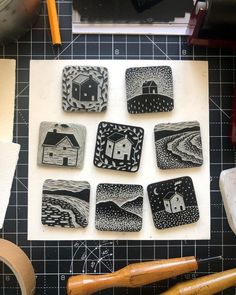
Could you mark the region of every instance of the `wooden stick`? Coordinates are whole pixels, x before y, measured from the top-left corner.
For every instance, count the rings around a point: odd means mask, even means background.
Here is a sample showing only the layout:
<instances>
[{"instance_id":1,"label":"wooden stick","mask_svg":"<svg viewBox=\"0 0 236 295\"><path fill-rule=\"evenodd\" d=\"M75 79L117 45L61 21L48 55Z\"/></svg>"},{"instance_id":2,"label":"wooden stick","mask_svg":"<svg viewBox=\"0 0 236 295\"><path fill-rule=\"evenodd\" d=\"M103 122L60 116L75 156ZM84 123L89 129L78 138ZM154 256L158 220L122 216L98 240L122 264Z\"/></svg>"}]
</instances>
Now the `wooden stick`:
<instances>
[{"instance_id":1,"label":"wooden stick","mask_svg":"<svg viewBox=\"0 0 236 295\"><path fill-rule=\"evenodd\" d=\"M236 268L230 270L210 275L201 277L193 280L181 283L178 284L171 288L167 291L161 294L164 295L212 295L231 287L236 285Z\"/></svg>"},{"instance_id":2,"label":"wooden stick","mask_svg":"<svg viewBox=\"0 0 236 295\"><path fill-rule=\"evenodd\" d=\"M52 41L53 45L61 45L61 37L60 33L58 17L57 13L56 4L55 0L47 0L47 5L49 20L51 33Z\"/></svg>"},{"instance_id":3,"label":"wooden stick","mask_svg":"<svg viewBox=\"0 0 236 295\"><path fill-rule=\"evenodd\" d=\"M174 277L181 274L190 272L198 269L198 264L195 257L184 257L182 258L178 258L147 262L132 264L129 265L120 270L110 274L102 275L83 275L73 276L69 278L67 285L67 295L89 295L101 290L113 287L129 287L133 288L141 286L169 278Z\"/></svg>"}]
</instances>

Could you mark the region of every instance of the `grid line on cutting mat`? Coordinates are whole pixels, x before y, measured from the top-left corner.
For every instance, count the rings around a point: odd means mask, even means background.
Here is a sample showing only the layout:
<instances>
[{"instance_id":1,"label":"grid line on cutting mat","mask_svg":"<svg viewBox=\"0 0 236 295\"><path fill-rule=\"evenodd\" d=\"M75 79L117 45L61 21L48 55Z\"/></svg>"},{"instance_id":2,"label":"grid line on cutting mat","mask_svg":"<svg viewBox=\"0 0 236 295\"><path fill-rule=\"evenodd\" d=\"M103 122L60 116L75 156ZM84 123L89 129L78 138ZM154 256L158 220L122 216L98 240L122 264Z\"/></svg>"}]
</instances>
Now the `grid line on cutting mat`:
<instances>
[{"instance_id":1,"label":"grid line on cutting mat","mask_svg":"<svg viewBox=\"0 0 236 295\"><path fill-rule=\"evenodd\" d=\"M218 183L220 171L235 166L236 154L228 142L229 125L231 114L231 106L236 67L234 51L223 49L212 49L188 47L184 37L173 36L81 35L72 36L71 29L71 1L59 0L57 4L59 15L63 44L61 48L52 48L45 1L39 19L32 31L15 44L0 47L0 57L7 58L17 58L16 108L15 115L14 141L21 144L21 154L13 185L13 189L4 227L0 236L19 244L32 261L37 275L37 295L60 295L65 294L66 279L72 274L87 273L107 273L125 266L129 263L182 256L193 255L200 257L209 257L223 254L224 260L201 268L197 273L183 275L180 279L191 279L204 274L212 273L236 267L235 249L236 243L236 238L229 228L220 195ZM209 60L210 121L211 167L211 187L212 237L210 241L74 241L59 242L47 241L27 241L27 211L28 159L28 120L29 62L30 58L35 59L118 59ZM138 289L112 289L100 292L99 294L110 295L133 294L137 295L158 294L179 280L174 278ZM0 295L20 294L16 281L9 269L1 264L0 269ZM221 294L236 294L236 288L231 288Z\"/></svg>"}]
</instances>

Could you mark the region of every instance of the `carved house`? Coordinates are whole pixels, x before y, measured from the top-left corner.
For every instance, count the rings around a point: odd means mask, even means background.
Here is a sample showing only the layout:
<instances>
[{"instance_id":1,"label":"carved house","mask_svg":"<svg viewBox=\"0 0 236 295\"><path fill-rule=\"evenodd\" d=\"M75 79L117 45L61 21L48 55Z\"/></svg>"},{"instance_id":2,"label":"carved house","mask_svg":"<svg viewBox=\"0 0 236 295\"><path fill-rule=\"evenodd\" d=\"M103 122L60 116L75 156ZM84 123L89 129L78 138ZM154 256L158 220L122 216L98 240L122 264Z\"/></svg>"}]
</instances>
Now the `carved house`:
<instances>
[{"instance_id":1,"label":"carved house","mask_svg":"<svg viewBox=\"0 0 236 295\"><path fill-rule=\"evenodd\" d=\"M72 97L82 102L93 102L98 100L98 88L99 82L94 79L91 75L89 76L83 75L81 74L72 80Z\"/></svg>"},{"instance_id":2,"label":"carved house","mask_svg":"<svg viewBox=\"0 0 236 295\"><path fill-rule=\"evenodd\" d=\"M142 86L142 93L145 94L158 94L158 88L156 83L152 80L150 81L145 81Z\"/></svg>"},{"instance_id":3,"label":"carved house","mask_svg":"<svg viewBox=\"0 0 236 295\"><path fill-rule=\"evenodd\" d=\"M180 212L185 210L186 208L183 196L180 194L176 192L170 192L164 197L164 201L165 211L169 213L175 213Z\"/></svg>"},{"instance_id":4,"label":"carved house","mask_svg":"<svg viewBox=\"0 0 236 295\"><path fill-rule=\"evenodd\" d=\"M43 148L42 159L42 163L45 164L49 165L68 166L75 167L77 166L78 154L80 147L74 135L72 134L60 133L59 134L55 128L53 132L48 132L45 138L42 146Z\"/></svg>"},{"instance_id":5,"label":"carved house","mask_svg":"<svg viewBox=\"0 0 236 295\"><path fill-rule=\"evenodd\" d=\"M133 143L132 142L128 137L128 136L117 132L115 133L114 133L107 138L106 148L105 155L109 157L118 160L130 160L131 152Z\"/></svg>"}]
</instances>

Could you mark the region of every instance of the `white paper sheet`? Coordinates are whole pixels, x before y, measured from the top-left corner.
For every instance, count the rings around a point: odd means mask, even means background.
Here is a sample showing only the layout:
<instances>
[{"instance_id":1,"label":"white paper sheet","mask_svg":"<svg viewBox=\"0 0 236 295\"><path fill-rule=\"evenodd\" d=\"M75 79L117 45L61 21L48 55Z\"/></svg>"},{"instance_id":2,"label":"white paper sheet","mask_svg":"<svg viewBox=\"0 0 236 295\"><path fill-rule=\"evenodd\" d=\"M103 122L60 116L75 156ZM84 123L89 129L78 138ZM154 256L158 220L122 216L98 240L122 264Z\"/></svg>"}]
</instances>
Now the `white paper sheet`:
<instances>
[{"instance_id":1,"label":"white paper sheet","mask_svg":"<svg viewBox=\"0 0 236 295\"><path fill-rule=\"evenodd\" d=\"M29 159L29 178L28 239L33 240L107 240L111 239L140 240L167 240L210 239L210 182L209 159L209 110L208 87L208 62L139 60L80 60L38 61L31 61L30 72ZM97 184L102 182L139 184L143 185L145 193L144 198L143 225L141 232L135 233L102 232L95 229L95 197ZM46 227L41 224L42 185L46 178L73 180L87 180L91 185L91 191L89 225L86 229L67 229ZM175 108L173 112L136 115L130 115L127 111L125 91L125 68L136 66L157 66L159 65L168 65L172 67L174 83ZM146 189L148 184L163 180L187 175L192 177L194 184L200 212L200 219L197 223L164 230L157 230L154 226ZM96 168L93 164L93 158L97 126L99 122L104 120L114 122L140 126L145 129L144 143L140 168L137 173L120 172ZM203 147L204 163L203 167L162 171L157 168L156 164L154 144L154 125L161 122L169 122L189 121L194 120L200 121ZM61 92L62 68L67 65L90 65L107 67L109 72L109 100L107 112L103 113L64 113L61 106L62 96ZM76 169L41 167L37 166L37 149L40 121L57 121L63 123L76 123L85 125L87 129L87 135L84 166L82 170Z\"/></svg>"},{"instance_id":2,"label":"white paper sheet","mask_svg":"<svg viewBox=\"0 0 236 295\"><path fill-rule=\"evenodd\" d=\"M16 61L8 59L0 59L0 140L8 141L12 142L13 136L13 127L14 115L15 93L15 75Z\"/></svg>"},{"instance_id":3,"label":"white paper sheet","mask_svg":"<svg viewBox=\"0 0 236 295\"><path fill-rule=\"evenodd\" d=\"M9 201L11 190L12 183L17 163L19 154L20 146L19 144L13 143L4 142L0 141L0 229L1 229L3 225L6 212Z\"/></svg>"}]
</instances>

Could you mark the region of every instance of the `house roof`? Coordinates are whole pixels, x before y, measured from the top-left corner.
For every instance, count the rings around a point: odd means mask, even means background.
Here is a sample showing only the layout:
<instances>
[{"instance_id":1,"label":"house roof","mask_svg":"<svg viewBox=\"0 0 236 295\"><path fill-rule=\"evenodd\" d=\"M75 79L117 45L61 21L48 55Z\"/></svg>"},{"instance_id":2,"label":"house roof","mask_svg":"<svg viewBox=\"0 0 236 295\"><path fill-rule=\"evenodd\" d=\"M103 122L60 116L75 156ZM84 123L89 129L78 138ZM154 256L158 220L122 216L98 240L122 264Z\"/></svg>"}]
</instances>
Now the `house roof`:
<instances>
[{"instance_id":1,"label":"house roof","mask_svg":"<svg viewBox=\"0 0 236 295\"><path fill-rule=\"evenodd\" d=\"M150 81L145 81L143 84L144 87L151 86L157 86L157 84L152 80Z\"/></svg>"},{"instance_id":2,"label":"house roof","mask_svg":"<svg viewBox=\"0 0 236 295\"><path fill-rule=\"evenodd\" d=\"M108 137L109 140L114 142L115 143L120 141L126 138L125 135L117 132L112 134ZM127 137L127 138L132 144L132 141Z\"/></svg>"},{"instance_id":3,"label":"house roof","mask_svg":"<svg viewBox=\"0 0 236 295\"><path fill-rule=\"evenodd\" d=\"M66 138L68 138L71 143L72 146L78 148L80 147L74 135L72 134L61 133L53 132L48 132L43 143L43 145L48 145L53 146L57 145L63 140Z\"/></svg>"},{"instance_id":4,"label":"house roof","mask_svg":"<svg viewBox=\"0 0 236 295\"><path fill-rule=\"evenodd\" d=\"M177 192L173 191L169 192L167 194L163 199L164 200L170 201L173 197L177 195L183 198L183 196Z\"/></svg>"},{"instance_id":5,"label":"house roof","mask_svg":"<svg viewBox=\"0 0 236 295\"><path fill-rule=\"evenodd\" d=\"M96 82L96 84L99 84L99 82L90 75L86 75L80 74L78 76L73 79L73 82L80 84L82 84L90 80L94 80L92 81Z\"/></svg>"}]
</instances>

